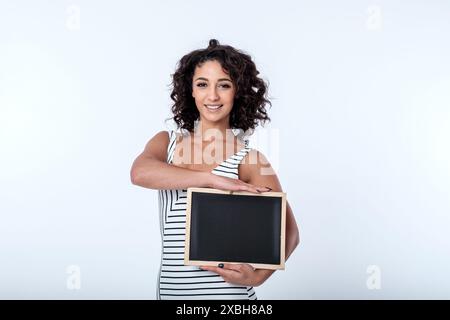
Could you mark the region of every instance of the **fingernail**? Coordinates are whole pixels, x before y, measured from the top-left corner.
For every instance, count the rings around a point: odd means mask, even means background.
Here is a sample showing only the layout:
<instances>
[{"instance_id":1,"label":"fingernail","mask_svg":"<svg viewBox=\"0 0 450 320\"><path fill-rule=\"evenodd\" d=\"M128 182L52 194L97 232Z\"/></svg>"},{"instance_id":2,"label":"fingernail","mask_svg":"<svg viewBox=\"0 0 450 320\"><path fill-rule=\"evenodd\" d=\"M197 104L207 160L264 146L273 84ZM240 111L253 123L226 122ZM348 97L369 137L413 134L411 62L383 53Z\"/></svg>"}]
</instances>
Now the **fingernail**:
<instances>
[{"instance_id":1,"label":"fingernail","mask_svg":"<svg viewBox=\"0 0 450 320\"><path fill-rule=\"evenodd\" d=\"M267 191L271 191L273 189L266 186L265 188L270 189Z\"/></svg>"},{"instance_id":2,"label":"fingernail","mask_svg":"<svg viewBox=\"0 0 450 320\"><path fill-rule=\"evenodd\" d=\"M219 268L223 268L224 266L224 264L223 263L219 263L218 266Z\"/></svg>"}]
</instances>

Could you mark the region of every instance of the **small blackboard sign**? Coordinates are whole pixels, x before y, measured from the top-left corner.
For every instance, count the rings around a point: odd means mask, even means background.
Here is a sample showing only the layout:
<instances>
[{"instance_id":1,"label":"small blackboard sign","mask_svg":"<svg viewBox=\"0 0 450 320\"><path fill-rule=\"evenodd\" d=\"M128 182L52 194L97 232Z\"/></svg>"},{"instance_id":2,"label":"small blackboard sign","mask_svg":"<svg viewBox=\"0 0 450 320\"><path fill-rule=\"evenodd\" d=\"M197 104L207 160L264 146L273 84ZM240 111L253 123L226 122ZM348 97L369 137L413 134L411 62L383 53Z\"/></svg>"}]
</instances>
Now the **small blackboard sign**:
<instances>
[{"instance_id":1,"label":"small blackboard sign","mask_svg":"<svg viewBox=\"0 0 450 320\"><path fill-rule=\"evenodd\" d=\"M211 265L215 266L219 263L248 263L255 268L270 269L284 269L285 259L285 227L286 205L286 194L282 192L265 192L258 194L246 192L228 191L209 188L188 188L186 218L185 265Z\"/></svg>"}]
</instances>

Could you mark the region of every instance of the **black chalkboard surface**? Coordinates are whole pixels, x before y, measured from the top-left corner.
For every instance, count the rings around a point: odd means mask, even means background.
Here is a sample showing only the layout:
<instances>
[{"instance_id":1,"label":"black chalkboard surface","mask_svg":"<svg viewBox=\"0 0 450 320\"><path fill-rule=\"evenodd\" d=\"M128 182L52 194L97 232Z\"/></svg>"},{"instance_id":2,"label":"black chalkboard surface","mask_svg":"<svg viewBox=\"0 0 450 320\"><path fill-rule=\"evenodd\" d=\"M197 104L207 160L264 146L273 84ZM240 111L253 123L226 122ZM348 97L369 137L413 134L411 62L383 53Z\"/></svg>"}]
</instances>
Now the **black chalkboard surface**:
<instances>
[{"instance_id":1,"label":"black chalkboard surface","mask_svg":"<svg viewBox=\"0 0 450 320\"><path fill-rule=\"evenodd\" d=\"M286 194L282 192L264 192L260 194L245 192L234 192L208 188L188 188L186 218L185 265L216 265L221 262L232 263L247 263L256 268L273 269L284 269L285 257L285 228Z\"/></svg>"}]
</instances>

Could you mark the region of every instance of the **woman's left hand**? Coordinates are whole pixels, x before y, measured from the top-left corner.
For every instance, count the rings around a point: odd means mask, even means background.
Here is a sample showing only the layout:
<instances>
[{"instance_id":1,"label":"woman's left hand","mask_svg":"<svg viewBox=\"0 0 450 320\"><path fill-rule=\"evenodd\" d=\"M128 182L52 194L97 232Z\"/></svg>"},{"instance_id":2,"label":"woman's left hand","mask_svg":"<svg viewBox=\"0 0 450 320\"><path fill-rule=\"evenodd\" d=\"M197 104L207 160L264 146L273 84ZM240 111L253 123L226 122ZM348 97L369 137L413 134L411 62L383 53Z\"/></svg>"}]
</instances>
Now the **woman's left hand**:
<instances>
[{"instance_id":1,"label":"woman's left hand","mask_svg":"<svg viewBox=\"0 0 450 320\"><path fill-rule=\"evenodd\" d=\"M258 272L251 265L247 264L237 264L223 263L223 268L219 267L209 266L201 266L200 268L204 270L208 270L216 273L222 276L225 281L230 283L240 285L257 287L261 284L261 280Z\"/></svg>"}]
</instances>

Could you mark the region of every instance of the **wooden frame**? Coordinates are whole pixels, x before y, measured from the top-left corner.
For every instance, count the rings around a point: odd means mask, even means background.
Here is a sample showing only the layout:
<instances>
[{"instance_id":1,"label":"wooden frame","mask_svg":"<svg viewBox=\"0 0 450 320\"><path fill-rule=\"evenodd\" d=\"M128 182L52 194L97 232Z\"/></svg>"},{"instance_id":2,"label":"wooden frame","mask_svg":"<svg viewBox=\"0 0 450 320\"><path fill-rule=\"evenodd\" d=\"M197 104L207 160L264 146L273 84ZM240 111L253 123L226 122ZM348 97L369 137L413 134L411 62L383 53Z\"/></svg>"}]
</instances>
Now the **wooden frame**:
<instances>
[{"instance_id":1,"label":"wooden frame","mask_svg":"<svg viewBox=\"0 0 450 320\"><path fill-rule=\"evenodd\" d=\"M226 191L209 188L187 188L186 229L185 248L184 265L205 266L216 266L220 263L231 263L236 264L247 263L251 265L255 268L276 270L277 269L285 269L285 240L286 218L286 193L280 192L263 192L259 194L241 191ZM260 197L271 197L280 198L281 202L281 223L280 221L281 229L279 232L280 236L279 263L259 263L240 261L241 262L231 261L221 261L199 260L194 260L190 259L191 245L191 239L192 199L193 193L197 193L206 193L241 196L240 195Z\"/></svg>"}]
</instances>

